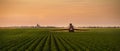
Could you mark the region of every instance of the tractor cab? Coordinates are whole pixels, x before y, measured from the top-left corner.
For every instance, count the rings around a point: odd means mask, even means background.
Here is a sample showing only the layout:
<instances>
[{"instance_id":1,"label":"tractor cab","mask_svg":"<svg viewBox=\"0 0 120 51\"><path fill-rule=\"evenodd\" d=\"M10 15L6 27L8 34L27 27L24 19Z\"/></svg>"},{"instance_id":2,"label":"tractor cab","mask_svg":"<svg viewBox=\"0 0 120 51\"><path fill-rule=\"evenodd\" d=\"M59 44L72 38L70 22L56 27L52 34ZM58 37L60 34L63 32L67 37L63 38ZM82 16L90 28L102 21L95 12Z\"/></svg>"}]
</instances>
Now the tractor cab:
<instances>
[{"instance_id":1,"label":"tractor cab","mask_svg":"<svg viewBox=\"0 0 120 51\"><path fill-rule=\"evenodd\" d=\"M74 32L74 27L71 22L69 25L69 32Z\"/></svg>"}]
</instances>

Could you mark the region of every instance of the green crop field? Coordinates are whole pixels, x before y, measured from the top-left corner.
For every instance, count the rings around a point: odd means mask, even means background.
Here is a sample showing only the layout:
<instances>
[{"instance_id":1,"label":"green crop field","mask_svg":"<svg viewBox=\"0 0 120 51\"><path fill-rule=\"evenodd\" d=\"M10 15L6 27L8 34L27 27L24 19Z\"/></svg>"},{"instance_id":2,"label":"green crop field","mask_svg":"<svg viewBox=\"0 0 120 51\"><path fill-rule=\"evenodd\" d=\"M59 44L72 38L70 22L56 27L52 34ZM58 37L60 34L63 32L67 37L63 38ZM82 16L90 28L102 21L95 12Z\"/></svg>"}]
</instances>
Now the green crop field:
<instances>
[{"instance_id":1,"label":"green crop field","mask_svg":"<svg viewBox=\"0 0 120 51\"><path fill-rule=\"evenodd\" d=\"M88 29L88 31L84 31L70 32L59 31L59 32L55 31L51 31L55 29L38 29L32 28L30 29L0 29L0 51L120 51L120 29L118 28L100 28Z\"/></svg>"}]
</instances>

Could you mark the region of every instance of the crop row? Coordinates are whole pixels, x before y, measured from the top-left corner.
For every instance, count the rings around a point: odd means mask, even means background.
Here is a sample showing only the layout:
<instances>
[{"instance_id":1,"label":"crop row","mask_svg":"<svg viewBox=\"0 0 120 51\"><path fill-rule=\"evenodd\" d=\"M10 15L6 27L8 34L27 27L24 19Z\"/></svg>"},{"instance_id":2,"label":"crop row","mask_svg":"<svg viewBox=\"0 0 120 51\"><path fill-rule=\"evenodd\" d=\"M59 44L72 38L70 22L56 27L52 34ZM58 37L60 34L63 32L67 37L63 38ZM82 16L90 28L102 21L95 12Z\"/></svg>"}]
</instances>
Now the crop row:
<instances>
[{"instance_id":1,"label":"crop row","mask_svg":"<svg viewBox=\"0 0 120 51\"><path fill-rule=\"evenodd\" d=\"M9 39L6 39L6 43L3 43L3 44L0 49L0 50L5 51L104 51L102 50L109 51L117 50L115 49L120 47L116 45L118 44L114 44L117 43L117 42L112 41L109 37L105 37L100 35L102 37L98 37L100 36L93 34L95 35L90 34L92 35L86 34L74 33L58 32L41 32L37 31L36 33L36 31L34 32L28 31L30 32L22 33L15 35L9 36L11 35L7 36L12 38L11 39L7 38Z\"/></svg>"}]
</instances>

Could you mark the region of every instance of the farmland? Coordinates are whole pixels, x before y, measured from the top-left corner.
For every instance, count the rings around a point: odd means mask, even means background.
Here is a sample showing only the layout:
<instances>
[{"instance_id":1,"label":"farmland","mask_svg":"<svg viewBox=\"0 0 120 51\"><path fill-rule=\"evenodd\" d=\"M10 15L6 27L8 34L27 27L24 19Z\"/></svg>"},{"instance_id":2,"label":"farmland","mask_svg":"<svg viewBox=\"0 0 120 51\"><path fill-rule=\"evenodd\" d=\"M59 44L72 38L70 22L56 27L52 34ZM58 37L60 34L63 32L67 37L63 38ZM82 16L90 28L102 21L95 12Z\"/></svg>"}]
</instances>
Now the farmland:
<instances>
[{"instance_id":1,"label":"farmland","mask_svg":"<svg viewBox=\"0 0 120 51\"><path fill-rule=\"evenodd\" d=\"M55 30L53 29L39 29L31 28L29 29L0 29L0 51L120 51L120 29L118 28L101 28L87 29L90 31L81 32L83 31L71 32L55 32L50 30Z\"/></svg>"}]
</instances>

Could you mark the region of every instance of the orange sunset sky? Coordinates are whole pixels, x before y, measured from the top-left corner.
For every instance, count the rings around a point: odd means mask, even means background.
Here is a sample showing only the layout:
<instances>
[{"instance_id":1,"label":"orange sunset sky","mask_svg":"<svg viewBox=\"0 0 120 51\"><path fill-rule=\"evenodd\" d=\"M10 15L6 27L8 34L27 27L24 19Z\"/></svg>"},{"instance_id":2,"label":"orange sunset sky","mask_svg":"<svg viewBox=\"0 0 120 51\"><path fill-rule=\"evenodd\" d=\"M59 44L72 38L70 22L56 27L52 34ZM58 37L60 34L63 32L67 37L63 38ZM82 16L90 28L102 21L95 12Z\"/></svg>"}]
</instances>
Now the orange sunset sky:
<instances>
[{"instance_id":1,"label":"orange sunset sky","mask_svg":"<svg viewBox=\"0 0 120 51\"><path fill-rule=\"evenodd\" d=\"M120 13L119 9L120 7L119 0L0 0L0 26L24 26L40 24L40 25L45 26L49 25L50 26L68 26L68 25L71 21L74 25L79 26L120 26Z\"/></svg>"}]
</instances>

